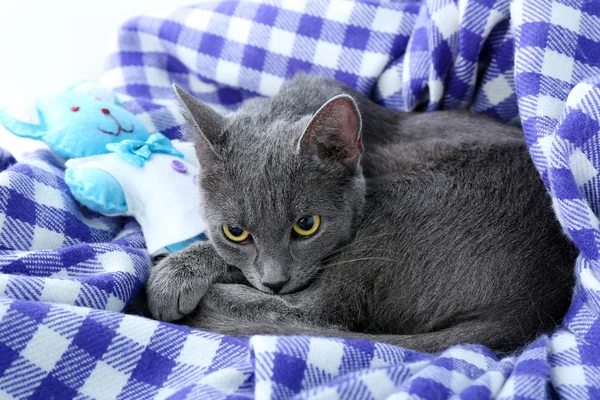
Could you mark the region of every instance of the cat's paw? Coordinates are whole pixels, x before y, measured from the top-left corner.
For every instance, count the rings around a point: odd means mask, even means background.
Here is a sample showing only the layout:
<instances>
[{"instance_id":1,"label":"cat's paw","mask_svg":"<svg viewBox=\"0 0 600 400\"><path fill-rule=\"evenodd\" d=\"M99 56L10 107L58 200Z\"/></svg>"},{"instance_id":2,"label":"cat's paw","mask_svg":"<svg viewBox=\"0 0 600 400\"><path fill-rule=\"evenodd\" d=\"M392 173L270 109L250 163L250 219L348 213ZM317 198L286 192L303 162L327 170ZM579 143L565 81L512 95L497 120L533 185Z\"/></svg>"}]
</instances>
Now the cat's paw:
<instances>
[{"instance_id":1,"label":"cat's paw","mask_svg":"<svg viewBox=\"0 0 600 400\"><path fill-rule=\"evenodd\" d=\"M193 269L187 267L182 259L175 254L166 258L153 268L147 283L146 287L148 306L153 318L164 321L173 321L178 320L190 313L196 308L212 283L211 281L201 278L193 273Z\"/></svg>"}]
</instances>

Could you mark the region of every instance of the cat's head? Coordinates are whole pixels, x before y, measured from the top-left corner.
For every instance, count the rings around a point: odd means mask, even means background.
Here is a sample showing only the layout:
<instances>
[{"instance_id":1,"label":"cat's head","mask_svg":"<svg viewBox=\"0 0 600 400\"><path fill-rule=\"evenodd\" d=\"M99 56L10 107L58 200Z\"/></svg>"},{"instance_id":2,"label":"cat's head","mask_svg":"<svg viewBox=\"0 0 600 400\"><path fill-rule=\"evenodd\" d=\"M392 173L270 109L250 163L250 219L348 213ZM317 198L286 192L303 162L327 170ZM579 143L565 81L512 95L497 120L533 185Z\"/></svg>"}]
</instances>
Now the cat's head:
<instances>
[{"instance_id":1,"label":"cat's head","mask_svg":"<svg viewBox=\"0 0 600 400\"><path fill-rule=\"evenodd\" d=\"M225 118L176 86L176 91L187 122L187 136L194 142L200 166L198 178L204 217L208 224L208 235L219 255L228 263L240 269L252 285L265 292L290 293L302 289L318 274L321 260L352 237L355 223L364 206L365 184L360 163L363 148L361 137L361 118L355 102L350 96L342 95L331 99L314 114L300 119L273 118L267 114L241 110Z\"/></svg>"}]
</instances>

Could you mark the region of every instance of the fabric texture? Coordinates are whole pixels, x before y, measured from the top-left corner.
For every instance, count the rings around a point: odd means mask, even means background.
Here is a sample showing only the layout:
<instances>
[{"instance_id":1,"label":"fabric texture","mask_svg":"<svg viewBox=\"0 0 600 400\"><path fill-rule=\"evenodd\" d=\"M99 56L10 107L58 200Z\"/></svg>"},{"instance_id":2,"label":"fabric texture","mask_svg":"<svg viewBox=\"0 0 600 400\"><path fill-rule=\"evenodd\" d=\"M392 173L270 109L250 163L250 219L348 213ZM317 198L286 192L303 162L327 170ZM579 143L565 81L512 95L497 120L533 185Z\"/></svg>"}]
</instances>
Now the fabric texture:
<instances>
[{"instance_id":1,"label":"fabric texture","mask_svg":"<svg viewBox=\"0 0 600 400\"><path fill-rule=\"evenodd\" d=\"M67 179L76 171L94 170L98 169L106 172L116 180L122 189L127 207L126 212L114 214L133 216L140 225L143 232L147 249L152 257L167 252L166 248L196 237L204 232L206 225L200 214L200 202L196 184L196 176L198 164L193 145L179 140L171 141L159 133L151 134L149 141L153 144L153 151L140 141L138 150L148 158L123 151L69 160L66 164ZM126 141L112 145L121 149L131 149L132 141ZM66 179L73 192L77 184L85 184L85 175L83 181L72 182ZM138 164L140 158L144 161L143 165ZM142 149L147 148L147 154Z\"/></svg>"},{"instance_id":2,"label":"fabric texture","mask_svg":"<svg viewBox=\"0 0 600 400\"><path fill-rule=\"evenodd\" d=\"M62 171L45 152L0 172L0 379L0 398L62 398L333 399L483 399L600 398L600 175L600 2L585 0L436 0L383 2L330 0L238 1L226 0L178 9L172 13L135 18L123 25L103 78L104 85L117 91L124 106L143 121L148 130L176 138L182 119L175 106L170 82L176 83L219 110L232 110L249 98L274 94L283 81L299 71L334 77L368 95L380 104L399 110L469 107L507 122L522 122L528 146L553 200L559 221L581 251L574 268L577 278L573 301L562 326L550 335L541 335L515 356L499 358L481 346L460 345L433 356L381 344L337 339L257 336L248 341L193 330L116 312L132 299L147 275L149 262L138 224L129 219L103 217L78 208L65 188Z\"/></svg>"},{"instance_id":3,"label":"fabric texture","mask_svg":"<svg viewBox=\"0 0 600 400\"><path fill-rule=\"evenodd\" d=\"M4 149L0 147L0 172L4 170L9 166L15 163L16 163L16 159L12 156L12 154L5 149Z\"/></svg>"}]
</instances>

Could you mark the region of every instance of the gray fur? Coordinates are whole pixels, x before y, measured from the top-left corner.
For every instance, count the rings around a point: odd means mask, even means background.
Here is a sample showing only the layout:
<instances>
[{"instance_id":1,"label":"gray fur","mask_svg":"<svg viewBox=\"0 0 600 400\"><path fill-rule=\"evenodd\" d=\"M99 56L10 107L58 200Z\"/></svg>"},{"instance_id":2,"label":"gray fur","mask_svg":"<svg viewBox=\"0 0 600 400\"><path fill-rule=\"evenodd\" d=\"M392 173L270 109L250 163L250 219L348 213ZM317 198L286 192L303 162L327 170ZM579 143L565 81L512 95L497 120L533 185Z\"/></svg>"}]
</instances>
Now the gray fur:
<instances>
[{"instance_id":1,"label":"gray fur","mask_svg":"<svg viewBox=\"0 0 600 400\"><path fill-rule=\"evenodd\" d=\"M520 130L482 116L460 111L426 113L399 113L376 105L361 95L330 79L301 76L286 84L274 98L253 100L227 118L216 118L206 106L177 89L188 121L187 136L194 140L201 168L199 184L211 241L195 245L162 261L151 273L147 288L150 311L157 319L176 320L206 330L241 336L256 334L305 334L370 339L433 353L453 344L468 342L482 344L500 351L513 351L560 321L568 306L572 291L575 251L562 234L551 209L550 200L532 164ZM353 97L362 115L362 143L339 133L336 120L347 118L346 131L355 125L352 107L338 104L332 112L340 118L315 113L333 97L344 94ZM324 221L318 234L308 239L296 239L290 233L298 217L319 213ZM255 241L244 245L230 243L221 232L222 224L240 225L252 234ZM289 279L277 296L263 282L274 277ZM305 131L320 140L318 146L302 145ZM353 159L365 147L360 162Z\"/></svg>"}]
</instances>

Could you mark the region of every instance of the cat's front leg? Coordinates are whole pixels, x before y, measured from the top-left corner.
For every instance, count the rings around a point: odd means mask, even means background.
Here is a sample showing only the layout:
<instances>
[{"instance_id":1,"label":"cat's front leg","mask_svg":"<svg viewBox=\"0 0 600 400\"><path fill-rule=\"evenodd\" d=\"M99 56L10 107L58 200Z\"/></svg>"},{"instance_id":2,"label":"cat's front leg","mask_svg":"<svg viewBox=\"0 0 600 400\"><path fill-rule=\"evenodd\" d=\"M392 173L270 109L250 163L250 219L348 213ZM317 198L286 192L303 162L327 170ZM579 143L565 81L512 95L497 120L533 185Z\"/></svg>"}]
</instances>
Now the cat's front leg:
<instances>
[{"instance_id":1,"label":"cat's front leg","mask_svg":"<svg viewBox=\"0 0 600 400\"><path fill-rule=\"evenodd\" d=\"M260 325L276 323L287 324L292 323L305 324L311 324L319 313L311 305L304 301L304 296L300 294L278 296L263 292L251 287L239 284L223 284L217 283L212 285L202 300L201 306L184 322L199 328L220 333L237 334L236 328L244 321L251 321Z\"/></svg>"},{"instance_id":2,"label":"cat's front leg","mask_svg":"<svg viewBox=\"0 0 600 400\"><path fill-rule=\"evenodd\" d=\"M209 242L201 241L193 244L181 251L170 255L152 268L146 287L149 311L156 320L171 321L177 320L190 313L196 308L211 285L225 276L227 272L228 266L220 257Z\"/></svg>"},{"instance_id":3,"label":"cat's front leg","mask_svg":"<svg viewBox=\"0 0 600 400\"><path fill-rule=\"evenodd\" d=\"M199 312L207 312L210 310L216 312L224 312L236 317L265 322L283 322L287 320L300 320L306 317L306 312L312 307L305 303L303 294L277 295L266 293L252 287L240 284L219 284L214 285L210 288L202 302Z\"/></svg>"}]
</instances>

